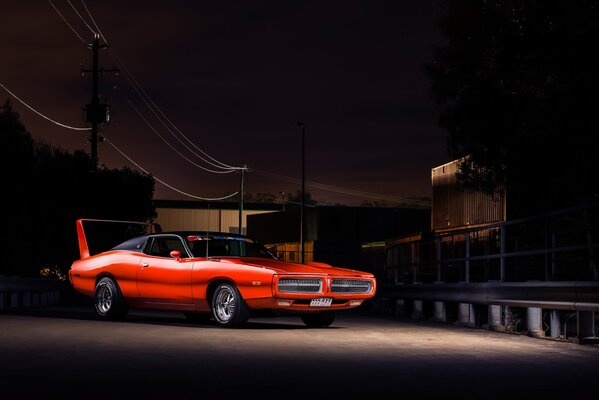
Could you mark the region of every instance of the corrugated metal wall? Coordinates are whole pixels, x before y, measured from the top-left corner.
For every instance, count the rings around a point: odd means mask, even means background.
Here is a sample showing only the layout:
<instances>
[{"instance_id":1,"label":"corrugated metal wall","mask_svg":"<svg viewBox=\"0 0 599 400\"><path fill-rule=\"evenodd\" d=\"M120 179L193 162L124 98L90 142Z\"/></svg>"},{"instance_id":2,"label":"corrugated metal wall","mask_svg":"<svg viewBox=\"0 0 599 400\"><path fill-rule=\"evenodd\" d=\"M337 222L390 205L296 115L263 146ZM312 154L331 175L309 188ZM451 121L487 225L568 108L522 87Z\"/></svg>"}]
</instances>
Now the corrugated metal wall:
<instances>
[{"instance_id":1,"label":"corrugated metal wall","mask_svg":"<svg viewBox=\"0 0 599 400\"><path fill-rule=\"evenodd\" d=\"M156 207L157 217L155 222L161 225L163 231L176 231L180 230L201 231L212 231L234 233L238 233L239 221L239 210L207 209L175 208L160 208ZM266 213L273 211L257 210L244 210L242 214L243 233L245 233L247 228L247 215Z\"/></svg>"},{"instance_id":2,"label":"corrugated metal wall","mask_svg":"<svg viewBox=\"0 0 599 400\"><path fill-rule=\"evenodd\" d=\"M459 159L432 169L432 189L433 193L431 227L433 231L441 231L496 222L505 221L505 192L495 196L488 195L480 192L471 192L459 187L457 183L457 172Z\"/></svg>"}]
</instances>

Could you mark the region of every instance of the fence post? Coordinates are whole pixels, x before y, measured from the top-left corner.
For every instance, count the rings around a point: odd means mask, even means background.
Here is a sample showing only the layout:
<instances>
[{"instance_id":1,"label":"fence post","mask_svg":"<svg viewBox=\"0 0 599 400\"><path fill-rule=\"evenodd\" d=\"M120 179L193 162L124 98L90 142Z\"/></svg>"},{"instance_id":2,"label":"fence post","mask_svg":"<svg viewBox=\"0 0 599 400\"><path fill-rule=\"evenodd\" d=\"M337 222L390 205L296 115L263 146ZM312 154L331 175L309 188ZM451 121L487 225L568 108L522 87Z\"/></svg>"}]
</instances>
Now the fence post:
<instances>
[{"instance_id":1,"label":"fence post","mask_svg":"<svg viewBox=\"0 0 599 400\"><path fill-rule=\"evenodd\" d=\"M505 227L502 223L502 225L500 225L500 281L503 282L505 281L505 240L506 238Z\"/></svg>"},{"instance_id":2,"label":"fence post","mask_svg":"<svg viewBox=\"0 0 599 400\"><path fill-rule=\"evenodd\" d=\"M435 238L436 258L436 270L437 277L436 282L442 283L442 276L441 271L442 265L441 256L442 258L441 249L441 239L439 238Z\"/></svg>"},{"instance_id":3,"label":"fence post","mask_svg":"<svg viewBox=\"0 0 599 400\"><path fill-rule=\"evenodd\" d=\"M466 283L470 283L470 231L466 232L465 245L465 278L464 282Z\"/></svg>"},{"instance_id":4,"label":"fence post","mask_svg":"<svg viewBox=\"0 0 599 400\"><path fill-rule=\"evenodd\" d=\"M527 310L527 329L530 336L537 337L544 337L544 332L542 328L542 309L535 307L528 307Z\"/></svg>"}]
</instances>

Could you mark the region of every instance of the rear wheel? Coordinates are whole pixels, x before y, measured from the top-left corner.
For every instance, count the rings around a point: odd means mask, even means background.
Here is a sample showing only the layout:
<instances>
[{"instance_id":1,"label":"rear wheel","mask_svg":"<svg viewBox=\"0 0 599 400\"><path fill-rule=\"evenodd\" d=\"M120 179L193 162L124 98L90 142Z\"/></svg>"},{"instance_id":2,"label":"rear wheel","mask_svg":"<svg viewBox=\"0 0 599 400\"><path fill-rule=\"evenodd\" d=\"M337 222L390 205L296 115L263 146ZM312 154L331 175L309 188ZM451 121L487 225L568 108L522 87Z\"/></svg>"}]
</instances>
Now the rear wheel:
<instances>
[{"instance_id":1,"label":"rear wheel","mask_svg":"<svg viewBox=\"0 0 599 400\"><path fill-rule=\"evenodd\" d=\"M115 320L124 318L128 311L128 307L116 282L110 278L106 277L99 280L95 288L94 301L95 309L98 316L103 319Z\"/></svg>"},{"instance_id":2,"label":"rear wheel","mask_svg":"<svg viewBox=\"0 0 599 400\"><path fill-rule=\"evenodd\" d=\"M249 319L249 310L237 288L232 283L221 283L216 289L212 298L212 305L213 315L217 324L222 327L235 327L243 324Z\"/></svg>"},{"instance_id":3,"label":"rear wheel","mask_svg":"<svg viewBox=\"0 0 599 400\"><path fill-rule=\"evenodd\" d=\"M307 327L311 328L315 328L328 327L334 322L335 318L335 313L331 311L319 313L313 313L302 315L301 319Z\"/></svg>"}]
</instances>

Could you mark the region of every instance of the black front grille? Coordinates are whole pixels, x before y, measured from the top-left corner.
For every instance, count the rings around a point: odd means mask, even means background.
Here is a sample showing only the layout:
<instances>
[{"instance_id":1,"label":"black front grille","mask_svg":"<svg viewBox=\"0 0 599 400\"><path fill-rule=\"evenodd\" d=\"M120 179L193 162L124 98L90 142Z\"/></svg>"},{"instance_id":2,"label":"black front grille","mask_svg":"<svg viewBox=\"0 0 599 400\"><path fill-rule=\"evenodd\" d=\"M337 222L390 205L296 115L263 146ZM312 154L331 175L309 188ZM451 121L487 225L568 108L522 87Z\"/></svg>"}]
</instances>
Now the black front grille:
<instances>
[{"instance_id":1,"label":"black front grille","mask_svg":"<svg viewBox=\"0 0 599 400\"><path fill-rule=\"evenodd\" d=\"M372 289L372 282L364 280L344 279L333 279L331 289L333 293L370 293Z\"/></svg>"},{"instance_id":2,"label":"black front grille","mask_svg":"<svg viewBox=\"0 0 599 400\"><path fill-rule=\"evenodd\" d=\"M322 280L320 279L289 278L285 278L278 281L278 288L279 292L286 293L320 293L322 289Z\"/></svg>"}]
</instances>

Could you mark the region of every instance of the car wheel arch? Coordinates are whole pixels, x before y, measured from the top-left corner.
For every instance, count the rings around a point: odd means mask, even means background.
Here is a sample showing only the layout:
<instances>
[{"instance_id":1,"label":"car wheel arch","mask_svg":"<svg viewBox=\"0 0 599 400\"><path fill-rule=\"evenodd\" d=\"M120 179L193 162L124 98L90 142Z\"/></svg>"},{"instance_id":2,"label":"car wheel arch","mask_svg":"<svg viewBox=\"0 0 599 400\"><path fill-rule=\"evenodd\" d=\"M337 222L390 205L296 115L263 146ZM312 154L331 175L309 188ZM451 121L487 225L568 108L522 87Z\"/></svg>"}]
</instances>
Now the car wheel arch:
<instances>
[{"instance_id":1,"label":"car wheel arch","mask_svg":"<svg viewBox=\"0 0 599 400\"><path fill-rule=\"evenodd\" d=\"M206 298L209 304L210 304L212 298L214 294L214 293L219 286L220 285L224 283L229 283L236 286L239 290L237 283L230 279L221 278L213 280L209 283L206 289Z\"/></svg>"},{"instance_id":2,"label":"car wheel arch","mask_svg":"<svg viewBox=\"0 0 599 400\"><path fill-rule=\"evenodd\" d=\"M109 278L113 280L118 287L118 282L114 275L108 272L103 272L99 274L96 277L94 285L95 286L98 284L101 279L105 278Z\"/></svg>"}]
</instances>

